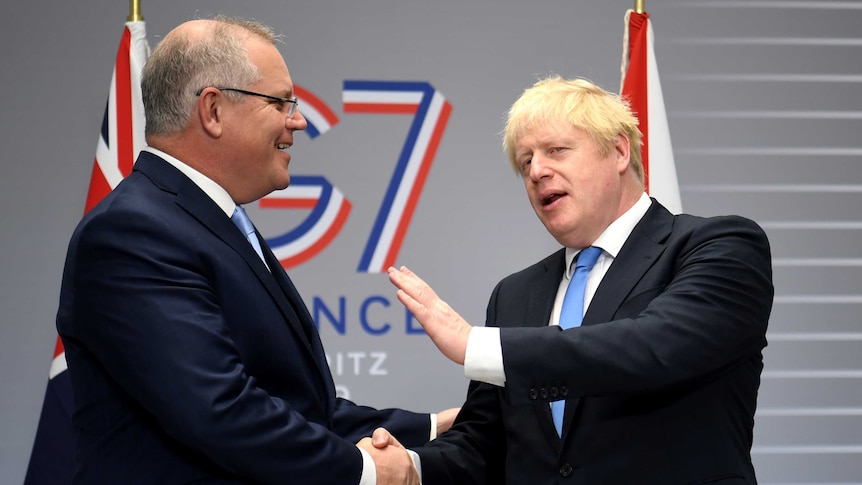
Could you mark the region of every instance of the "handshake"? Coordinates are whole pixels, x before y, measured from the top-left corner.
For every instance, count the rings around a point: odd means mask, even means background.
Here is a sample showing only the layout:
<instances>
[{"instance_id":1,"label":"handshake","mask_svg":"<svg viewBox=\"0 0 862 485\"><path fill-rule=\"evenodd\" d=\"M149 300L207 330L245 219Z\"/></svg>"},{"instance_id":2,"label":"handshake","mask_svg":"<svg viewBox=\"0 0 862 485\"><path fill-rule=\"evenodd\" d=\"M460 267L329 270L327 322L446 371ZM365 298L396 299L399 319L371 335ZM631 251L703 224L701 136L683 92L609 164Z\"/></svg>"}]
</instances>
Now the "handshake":
<instances>
[{"instance_id":1,"label":"handshake","mask_svg":"<svg viewBox=\"0 0 862 485\"><path fill-rule=\"evenodd\" d=\"M412 458L409 452L384 428L377 428L370 437L364 438L355 445L368 452L375 464L377 477L376 485L420 485L420 479Z\"/></svg>"},{"instance_id":2,"label":"handshake","mask_svg":"<svg viewBox=\"0 0 862 485\"><path fill-rule=\"evenodd\" d=\"M441 352L452 361L463 365L465 358L467 340L472 327L434 292L423 280L404 266L398 269L390 267L388 271L390 282L398 288L397 297L414 316ZM420 478L417 469L418 455L405 449L397 439L384 428L377 428L370 437L364 438L355 445L369 454L373 460L376 468L377 485L420 485ZM452 408L437 413L437 435L451 428L460 408Z\"/></svg>"},{"instance_id":3,"label":"handshake","mask_svg":"<svg viewBox=\"0 0 862 485\"><path fill-rule=\"evenodd\" d=\"M376 466L377 485L420 485L420 479L417 469L418 464L414 462L414 456L418 463L418 455L405 449L401 443L384 428L377 428L370 437L364 438L355 445L367 452L372 458ZM436 432L438 436L449 429L452 425L461 408L449 408L436 413Z\"/></svg>"}]
</instances>

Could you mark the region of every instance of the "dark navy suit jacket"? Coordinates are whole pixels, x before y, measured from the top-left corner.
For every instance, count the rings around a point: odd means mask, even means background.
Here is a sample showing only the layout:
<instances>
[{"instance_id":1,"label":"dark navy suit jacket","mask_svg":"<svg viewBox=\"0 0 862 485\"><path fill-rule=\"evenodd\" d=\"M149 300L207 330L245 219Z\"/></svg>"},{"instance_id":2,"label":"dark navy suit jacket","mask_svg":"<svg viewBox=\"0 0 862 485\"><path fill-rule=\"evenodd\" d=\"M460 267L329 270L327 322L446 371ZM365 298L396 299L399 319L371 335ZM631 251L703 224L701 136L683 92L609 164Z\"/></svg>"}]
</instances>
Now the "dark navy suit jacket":
<instances>
[{"instance_id":1,"label":"dark navy suit jacket","mask_svg":"<svg viewBox=\"0 0 862 485\"><path fill-rule=\"evenodd\" d=\"M261 241L271 274L245 238L221 209L186 176L157 156L142 151L133 172L83 218L70 241L56 325L65 347L75 404L73 424L77 437L75 484L178 484L182 483L357 484L361 473L362 457L354 444L378 426L388 427L403 444L419 445L429 440L430 416L398 410L373 410L336 397L332 379L316 329L298 292L265 243Z\"/></svg>"},{"instance_id":2,"label":"dark navy suit jacket","mask_svg":"<svg viewBox=\"0 0 862 485\"><path fill-rule=\"evenodd\" d=\"M564 331L548 324L565 262L564 249L500 282L492 293L487 312L487 325L500 327L506 383L503 388L472 381L466 402L452 428L420 451L424 485L481 484L539 485L550 484L756 484L750 453L766 329L773 298L771 259L767 238L755 222L739 217L700 218L687 215L674 216L654 200L603 277L580 327ZM548 402L567 398L562 438L555 433Z\"/></svg>"}]
</instances>

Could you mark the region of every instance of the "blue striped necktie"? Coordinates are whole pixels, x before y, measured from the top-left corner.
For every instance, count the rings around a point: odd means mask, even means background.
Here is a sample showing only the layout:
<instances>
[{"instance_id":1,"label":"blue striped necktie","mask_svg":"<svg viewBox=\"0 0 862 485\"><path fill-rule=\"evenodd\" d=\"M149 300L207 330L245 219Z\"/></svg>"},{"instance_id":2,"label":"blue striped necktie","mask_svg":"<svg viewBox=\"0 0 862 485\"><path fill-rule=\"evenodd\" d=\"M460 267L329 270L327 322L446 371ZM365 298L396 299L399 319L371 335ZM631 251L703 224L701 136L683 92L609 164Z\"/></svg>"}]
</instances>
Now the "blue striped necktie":
<instances>
[{"instance_id":1,"label":"blue striped necktie","mask_svg":"<svg viewBox=\"0 0 862 485\"><path fill-rule=\"evenodd\" d=\"M589 273L602 251L600 248L591 246L582 250L577 256L576 267L565 295L559 319L559 325L562 329L566 329L580 326L583 318L586 281ZM561 436L562 425L565 406L565 400L551 402L552 417L557 433Z\"/></svg>"},{"instance_id":2,"label":"blue striped necktie","mask_svg":"<svg viewBox=\"0 0 862 485\"><path fill-rule=\"evenodd\" d=\"M254 227L243 208L241 206L237 205L235 210L231 219L237 227L241 230L255 250L262 261L265 261L259 241Z\"/></svg>"}]
</instances>

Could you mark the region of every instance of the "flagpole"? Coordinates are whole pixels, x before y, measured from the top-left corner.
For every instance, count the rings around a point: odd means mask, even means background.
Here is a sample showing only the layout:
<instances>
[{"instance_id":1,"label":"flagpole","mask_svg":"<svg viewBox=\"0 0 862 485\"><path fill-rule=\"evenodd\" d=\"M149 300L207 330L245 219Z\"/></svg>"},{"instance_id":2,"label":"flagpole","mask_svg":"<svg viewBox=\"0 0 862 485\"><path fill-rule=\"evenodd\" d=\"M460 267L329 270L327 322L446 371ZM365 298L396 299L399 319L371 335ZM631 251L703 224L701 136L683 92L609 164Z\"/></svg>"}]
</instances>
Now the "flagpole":
<instances>
[{"instance_id":1,"label":"flagpole","mask_svg":"<svg viewBox=\"0 0 862 485\"><path fill-rule=\"evenodd\" d=\"M135 21L143 21L144 19L141 13L140 4L140 0L130 0L130 13L126 21L134 22Z\"/></svg>"},{"instance_id":2,"label":"flagpole","mask_svg":"<svg viewBox=\"0 0 862 485\"><path fill-rule=\"evenodd\" d=\"M634 5L635 3L635 5L634 9L636 13L641 14L645 13L645 0L635 0Z\"/></svg>"}]
</instances>

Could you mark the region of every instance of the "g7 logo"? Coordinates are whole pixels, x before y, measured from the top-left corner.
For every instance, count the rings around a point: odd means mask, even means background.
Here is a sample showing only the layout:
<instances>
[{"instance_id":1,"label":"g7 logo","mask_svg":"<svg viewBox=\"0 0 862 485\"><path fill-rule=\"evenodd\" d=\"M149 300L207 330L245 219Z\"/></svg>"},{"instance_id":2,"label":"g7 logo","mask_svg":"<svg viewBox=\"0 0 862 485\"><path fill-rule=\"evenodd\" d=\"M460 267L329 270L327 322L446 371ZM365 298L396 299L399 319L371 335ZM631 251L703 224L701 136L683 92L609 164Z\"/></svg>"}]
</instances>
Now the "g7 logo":
<instances>
[{"instance_id":1,"label":"g7 logo","mask_svg":"<svg viewBox=\"0 0 862 485\"><path fill-rule=\"evenodd\" d=\"M345 80L343 86L342 98L344 113L369 114L413 114L413 120L359 263L358 272L379 273L394 264L405 236L447 124L452 108L448 101L427 82L405 82ZM320 176L293 176L290 187L273 193L260 200L261 208L312 209L305 220L289 232L267 239L275 254L286 269L310 260L326 247L340 231L348 217L352 206L347 198L325 178ZM337 116L321 100L305 89L295 85L295 92L304 107L302 111L308 122L307 134L313 139L327 131L338 122Z\"/></svg>"}]
</instances>

